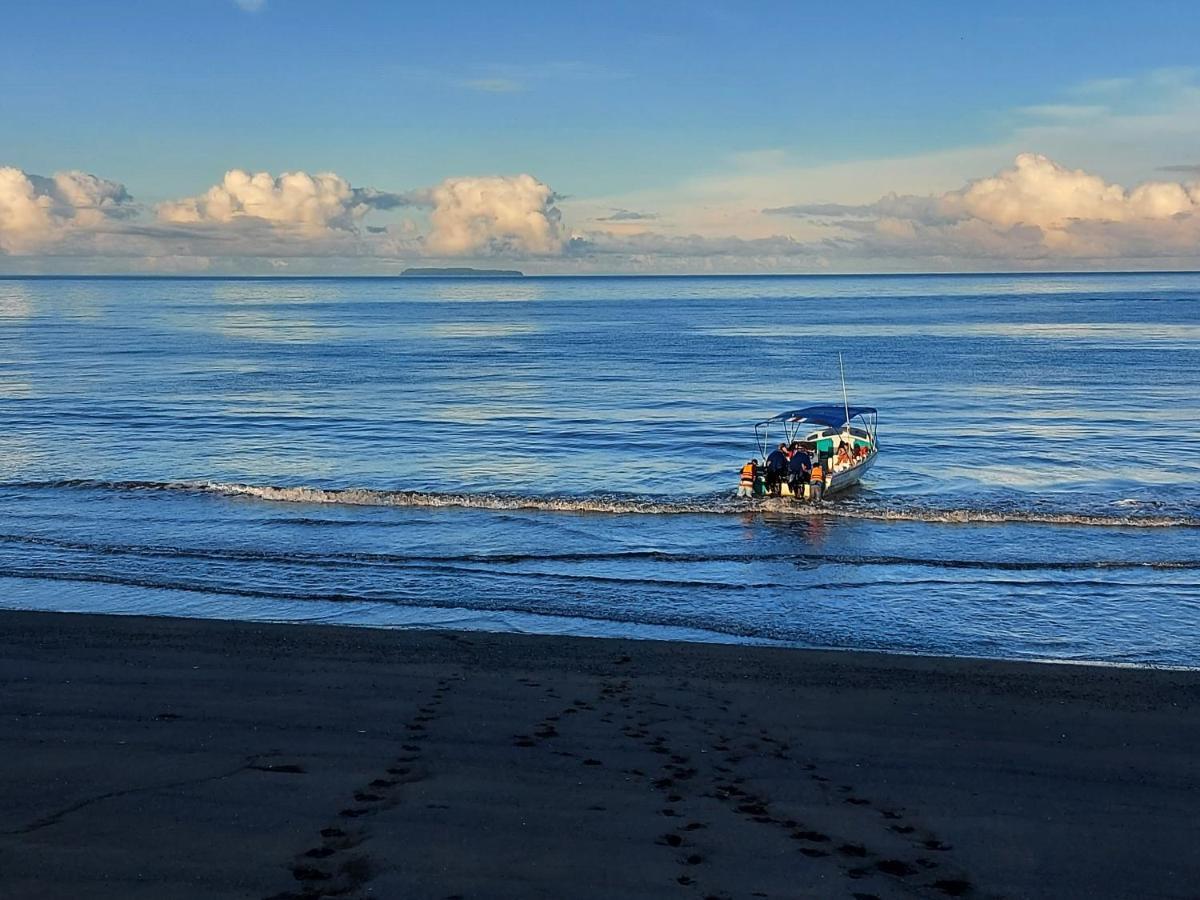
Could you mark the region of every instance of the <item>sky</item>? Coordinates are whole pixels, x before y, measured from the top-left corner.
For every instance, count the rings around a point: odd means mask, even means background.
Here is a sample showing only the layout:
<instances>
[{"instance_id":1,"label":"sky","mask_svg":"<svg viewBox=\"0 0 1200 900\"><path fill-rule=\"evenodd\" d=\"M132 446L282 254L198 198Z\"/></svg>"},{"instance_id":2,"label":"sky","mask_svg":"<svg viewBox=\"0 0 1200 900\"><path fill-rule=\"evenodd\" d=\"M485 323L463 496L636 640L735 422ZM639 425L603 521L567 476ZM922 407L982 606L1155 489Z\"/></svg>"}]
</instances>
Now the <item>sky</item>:
<instances>
[{"instance_id":1,"label":"sky","mask_svg":"<svg viewBox=\"0 0 1200 900\"><path fill-rule=\"evenodd\" d=\"M1033 271L1200 268L1200 5L1180 2L853 3L672 2L418 4L359 0L6 0L0 20L0 273L114 273L389 274L414 265L501 265L535 273L694 272Z\"/></svg>"}]
</instances>

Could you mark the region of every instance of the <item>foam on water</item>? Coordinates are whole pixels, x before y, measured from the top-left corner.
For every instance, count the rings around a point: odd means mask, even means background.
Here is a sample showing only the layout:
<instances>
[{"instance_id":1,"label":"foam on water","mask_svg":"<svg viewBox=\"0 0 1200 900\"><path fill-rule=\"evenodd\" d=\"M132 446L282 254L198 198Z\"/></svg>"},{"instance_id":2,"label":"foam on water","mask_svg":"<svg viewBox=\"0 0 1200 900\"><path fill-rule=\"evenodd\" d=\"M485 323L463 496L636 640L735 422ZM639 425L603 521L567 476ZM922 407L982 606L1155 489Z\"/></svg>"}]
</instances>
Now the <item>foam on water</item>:
<instances>
[{"instance_id":1,"label":"foam on water","mask_svg":"<svg viewBox=\"0 0 1200 900\"><path fill-rule=\"evenodd\" d=\"M370 488L329 488L314 486L280 486L217 482L164 482L133 480L110 482L95 480L73 479L59 481L0 484L0 488L76 488L117 491L170 491L203 493L232 497L246 497L277 503L414 508L454 508L499 511L528 511L628 515L722 515L764 513L812 517L836 517L884 521L905 521L950 524L999 524L1008 523L1083 526L1113 528L1200 528L1200 515L1112 515L1013 508L945 508L887 503L875 505L860 500L840 503L837 498L819 505L772 498L757 500L739 499L725 492L676 498L609 494L577 495L553 495L385 490Z\"/></svg>"}]
</instances>

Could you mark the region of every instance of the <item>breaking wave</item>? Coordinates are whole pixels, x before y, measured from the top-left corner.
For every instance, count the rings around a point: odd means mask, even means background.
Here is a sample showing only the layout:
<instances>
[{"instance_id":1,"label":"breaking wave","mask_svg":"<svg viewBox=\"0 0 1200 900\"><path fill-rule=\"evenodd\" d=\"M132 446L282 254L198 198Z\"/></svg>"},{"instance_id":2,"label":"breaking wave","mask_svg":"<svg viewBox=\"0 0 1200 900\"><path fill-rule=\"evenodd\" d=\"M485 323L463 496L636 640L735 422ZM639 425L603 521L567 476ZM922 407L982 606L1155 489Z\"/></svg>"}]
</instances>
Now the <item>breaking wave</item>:
<instances>
[{"instance_id":1,"label":"breaking wave","mask_svg":"<svg viewBox=\"0 0 1200 900\"><path fill-rule=\"evenodd\" d=\"M114 491L158 491L199 493L230 497L244 497L277 503L412 508L458 508L503 511L540 511L629 515L717 515L763 513L783 515L958 524L1031 524L1155 528L1178 527L1200 528L1200 513L1113 514L1014 508L941 508L878 498L808 504L777 499L757 500L737 499L724 492L675 498L611 494L573 495L532 495L497 493L446 492L258 485L221 482L110 481L76 479L0 484L4 489L72 488Z\"/></svg>"}]
</instances>

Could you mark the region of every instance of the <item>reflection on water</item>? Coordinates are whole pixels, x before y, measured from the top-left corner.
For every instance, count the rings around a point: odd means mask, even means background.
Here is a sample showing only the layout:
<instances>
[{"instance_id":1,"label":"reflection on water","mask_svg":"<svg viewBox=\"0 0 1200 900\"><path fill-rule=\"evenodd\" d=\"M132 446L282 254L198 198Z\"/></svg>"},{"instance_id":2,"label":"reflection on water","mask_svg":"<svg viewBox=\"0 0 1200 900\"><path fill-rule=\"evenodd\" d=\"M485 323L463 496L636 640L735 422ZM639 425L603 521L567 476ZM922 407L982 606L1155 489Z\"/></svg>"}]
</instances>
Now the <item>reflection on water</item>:
<instances>
[{"instance_id":1,"label":"reflection on water","mask_svg":"<svg viewBox=\"0 0 1200 900\"><path fill-rule=\"evenodd\" d=\"M21 282L0 280L0 320L13 320L29 318L33 313L33 305L28 293Z\"/></svg>"},{"instance_id":2,"label":"reflection on water","mask_svg":"<svg viewBox=\"0 0 1200 900\"><path fill-rule=\"evenodd\" d=\"M45 464L45 451L33 439L26 435L7 433L0 433L0 481L16 481L23 480L41 469Z\"/></svg>"},{"instance_id":3,"label":"reflection on water","mask_svg":"<svg viewBox=\"0 0 1200 900\"><path fill-rule=\"evenodd\" d=\"M527 323L508 322L504 323L482 323L461 322L434 324L427 329L428 336L435 338L491 338L533 334L540 330L537 326Z\"/></svg>"},{"instance_id":4,"label":"reflection on water","mask_svg":"<svg viewBox=\"0 0 1200 900\"><path fill-rule=\"evenodd\" d=\"M540 301L555 296L551 281L542 279L469 278L465 279L417 279L401 282L396 286L402 291L406 301L418 303L424 302L499 303L524 303Z\"/></svg>"},{"instance_id":5,"label":"reflection on water","mask_svg":"<svg viewBox=\"0 0 1200 900\"><path fill-rule=\"evenodd\" d=\"M1075 341L1124 344L1149 342L1159 346L1164 342L1194 343L1200 340L1200 325L1171 324L1091 323L977 323L967 322L952 324L930 323L910 324L850 320L839 324L815 322L786 326L776 324L728 325L703 328L704 333L716 336L770 338L800 338L841 337L850 339L868 337L983 337Z\"/></svg>"}]
</instances>

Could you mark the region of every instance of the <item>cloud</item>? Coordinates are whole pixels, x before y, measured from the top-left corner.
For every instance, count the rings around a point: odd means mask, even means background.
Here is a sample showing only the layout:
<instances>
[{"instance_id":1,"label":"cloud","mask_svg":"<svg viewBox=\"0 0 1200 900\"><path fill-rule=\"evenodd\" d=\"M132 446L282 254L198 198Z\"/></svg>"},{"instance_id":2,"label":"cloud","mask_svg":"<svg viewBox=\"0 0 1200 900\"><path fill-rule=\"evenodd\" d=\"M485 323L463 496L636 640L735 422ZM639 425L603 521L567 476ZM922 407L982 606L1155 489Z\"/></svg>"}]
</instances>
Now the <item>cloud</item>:
<instances>
[{"instance_id":1,"label":"cloud","mask_svg":"<svg viewBox=\"0 0 1200 900\"><path fill-rule=\"evenodd\" d=\"M450 256L479 255L489 256L558 255L564 250L564 236L561 226L561 214L555 205L556 195L549 186L528 174L513 176L467 177L447 179L429 192L429 199L433 207L430 214L431 230L425 243L430 253Z\"/></svg>"},{"instance_id":2,"label":"cloud","mask_svg":"<svg viewBox=\"0 0 1200 900\"><path fill-rule=\"evenodd\" d=\"M655 220L659 218L657 214L620 209L616 209L610 215L602 217L595 218L594 221L603 222L624 222L650 220Z\"/></svg>"},{"instance_id":3,"label":"cloud","mask_svg":"<svg viewBox=\"0 0 1200 900\"><path fill-rule=\"evenodd\" d=\"M226 253L238 257L324 257L417 258L557 256L563 252L565 240L554 190L531 175L450 178L435 186L406 192L393 192L355 186L335 173L290 172L278 176L233 169L203 194L158 204L156 224L131 223L125 233L169 245L173 254L195 253L215 258ZM367 215L411 208L414 216L386 224L366 221Z\"/></svg>"},{"instance_id":4,"label":"cloud","mask_svg":"<svg viewBox=\"0 0 1200 900\"><path fill-rule=\"evenodd\" d=\"M1191 190L1176 182L1146 182L1127 192L1119 185L1109 183L1099 176L1079 169L1069 169L1042 155L1026 153L1017 156L1013 167L991 177L978 180L962 190L944 196L940 204L947 213L976 218L1001 227L1023 224L1039 227L1045 232L1065 230L1072 222L1094 220L1112 222L1164 219L1197 213L1200 202L1200 185L1193 185Z\"/></svg>"},{"instance_id":5,"label":"cloud","mask_svg":"<svg viewBox=\"0 0 1200 900\"><path fill-rule=\"evenodd\" d=\"M1182 164L1180 165L1170 165L1160 166L1158 170L1160 171L1183 174L1188 174L1200 177L1200 164Z\"/></svg>"},{"instance_id":6,"label":"cloud","mask_svg":"<svg viewBox=\"0 0 1200 900\"><path fill-rule=\"evenodd\" d=\"M10 254L32 253L61 240L72 233L81 233L101 227L110 220L128 217L137 211L124 185L79 171L58 172L49 178L27 173L14 167L0 167L0 252Z\"/></svg>"},{"instance_id":7,"label":"cloud","mask_svg":"<svg viewBox=\"0 0 1200 900\"><path fill-rule=\"evenodd\" d=\"M654 232L641 232L634 234L618 234L602 231L572 233L567 249L569 255L578 258L594 256L621 256L670 259L741 258L791 258L815 255L822 248L781 235L768 238L746 239L734 236L715 238L693 234L685 235L670 235Z\"/></svg>"},{"instance_id":8,"label":"cloud","mask_svg":"<svg viewBox=\"0 0 1200 900\"><path fill-rule=\"evenodd\" d=\"M867 204L813 203L763 209L764 214L833 219L874 215L901 218L915 218L925 220L941 218L935 198L889 193L875 202Z\"/></svg>"},{"instance_id":9,"label":"cloud","mask_svg":"<svg viewBox=\"0 0 1200 900\"><path fill-rule=\"evenodd\" d=\"M392 235L387 227L362 223L368 213L408 206L429 207L430 230L417 252L442 256L553 255L561 253L564 241L554 192L549 186L529 175L451 178L434 187L402 194L352 186L345 178L333 173L291 172L275 177L265 171L254 174L236 168L227 172L221 182L200 195L160 204L157 211L160 222L180 226L201 226L213 230L269 225L278 241L289 233L309 242L308 252L321 253L313 241L336 240L338 253L346 252L345 241L351 234L369 241L373 236ZM407 252L414 252L411 234L404 234ZM378 242L367 249L382 251Z\"/></svg>"},{"instance_id":10,"label":"cloud","mask_svg":"<svg viewBox=\"0 0 1200 900\"><path fill-rule=\"evenodd\" d=\"M575 60L546 60L519 64L491 63L481 60L465 68L448 69L400 63L387 66L386 72L405 80L436 88L448 88L494 94L521 93L535 91L548 84L561 85L570 83L583 84L627 79L629 74L604 65Z\"/></svg>"},{"instance_id":11,"label":"cloud","mask_svg":"<svg viewBox=\"0 0 1200 900\"><path fill-rule=\"evenodd\" d=\"M768 209L767 213L835 219L841 233L830 237L830 244L846 253L1024 260L1053 259L1131 259L1196 256L1200 251L1200 181L1189 183L1147 181L1128 190L1086 170L1068 168L1041 154L1019 154L1011 167L938 196L887 196L867 205L805 204Z\"/></svg>"},{"instance_id":12,"label":"cloud","mask_svg":"<svg viewBox=\"0 0 1200 900\"><path fill-rule=\"evenodd\" d=\"M161 256L168 266L193 265L195 260L335 258L393 259L487 257L557 257L567 244L554 190L531 175L450 178L433 187L400 193L353 185L337 173L290 172L276 176L233 169L204 193L158 204L151 219L120 184L80 172L61 172L48 179L10 167L0 168L0 254L120 258L126 267L146 267L145 260ZM375 213L392 218L371 223L366 217ZM396 217L401 209L412 209L412 215Z\"/></svg>"},{"instance_id":13,"label":"cloud","mask_svg":"<svg viewBox=\"0 0 1200 900\"><path fill-rule=\"evenodd\" d=\"M266 0L234 0L235 5L243 11L250 13L257 13L266 7Z\"/></svg>"},{"instance_id":14,"label":"cloud","mask_svg":"<svg viewBox=\"0 0 1200 900\"><path fill-rule=\"evenodd\" d=\"M404 195L383 192L372 189L354 189L346 179L332 173L309 174L304 172L285 173L276 178L265 172L252 174L239 169L227 171L222 181L201 195L160 204L157 211L160 221L181 224L229 223L242 219L257 219L275 226L294 229L314 236L331 229L352 230L371 209L388 209L411 203Z\"/></svg>"}]
</instances>

